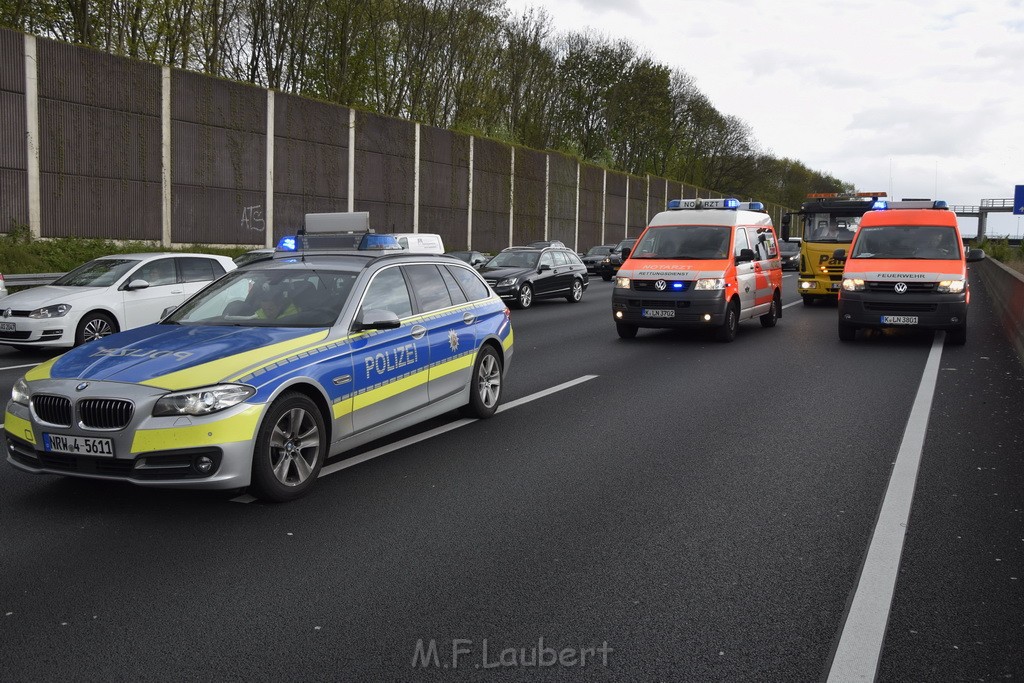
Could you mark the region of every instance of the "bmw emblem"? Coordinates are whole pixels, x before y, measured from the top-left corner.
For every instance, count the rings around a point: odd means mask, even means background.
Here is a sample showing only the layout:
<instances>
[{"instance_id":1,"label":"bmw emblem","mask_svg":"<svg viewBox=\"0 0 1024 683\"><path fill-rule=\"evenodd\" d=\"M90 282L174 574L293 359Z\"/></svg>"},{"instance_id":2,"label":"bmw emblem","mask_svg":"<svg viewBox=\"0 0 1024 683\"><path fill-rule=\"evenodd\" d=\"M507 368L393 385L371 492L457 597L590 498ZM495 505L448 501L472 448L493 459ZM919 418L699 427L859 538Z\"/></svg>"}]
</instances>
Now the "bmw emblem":
<instances>
[{"instance_id":1,"label":"bmw emblem","mask_svg":"<svg viewBox=\"0 0 1024 683\"><path fill-rule=\"evenodd\" d=\"M666 281L662 279L658 279L654 284L655 289L658 291L663 291L666 289L667 285Z\"/></svg>"},{"instance_id":2,"label":"bmw emblem","mask_svg":"<svg viewBox=\"0 0 1024 683\"><path fill-rule=\"evenodd\" d=\"M894 291L898 294L904 294L907 292L908 288L907 284L903 282L897 282L894 287Z\"/></svg>"},{"instance_id":3,"label":"bmw emblem","mask_svg":"<svg viewBox=\"0 0 1024 683\"><path fill-rule=\"evenodd\" d=\"M88 387L90 386L89 382L80 382L76 387L76 391L82 391Z\"/></svg>"}]
</instances>

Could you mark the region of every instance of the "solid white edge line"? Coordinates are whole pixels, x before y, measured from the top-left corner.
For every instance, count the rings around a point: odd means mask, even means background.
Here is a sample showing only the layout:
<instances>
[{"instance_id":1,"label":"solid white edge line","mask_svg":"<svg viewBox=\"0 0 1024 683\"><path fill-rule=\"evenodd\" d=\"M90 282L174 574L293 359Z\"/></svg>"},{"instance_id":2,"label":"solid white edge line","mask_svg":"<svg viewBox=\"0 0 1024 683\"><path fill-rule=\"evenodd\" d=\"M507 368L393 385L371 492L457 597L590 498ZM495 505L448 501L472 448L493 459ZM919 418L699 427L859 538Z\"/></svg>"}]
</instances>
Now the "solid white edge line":
<instances>
[{"instance_id":1,"label":"solid white edge line","mask_svg":"<svg viewBox=\"0 0 1024 683\"><path fill-rule=\"evenodd\" d=\"M936 386L945 333L939 331L935 336L897 455L856 588L829 671L828 682L873 681L876 676L893 596L932 404Z\"/></svg>"},{"instance_id":2,"label":"solid white edge line","mask_svg":"<svg viewBox=\"0 0 1024 683\"><path fill-rule=\"evenodd\" d=\"M784 305L781 307L783 311L784 310L790 307L795 306L803 302L799 300L798 301L792 302Z\"/></svg>"},{"instance_id":3,"label":"solid white edge line","mask_svg":"<svg viewBox=\"0 0 1024 683\"><path fill-rule=\"evenodd\" d=\"M326 476L389 453L478 421L476 418L463 418L427 431L378 448L334 464L323 467L317 478L322 478ZM585 375L578 378L535 393L500 406L496 411L496 414L504 411L544 397L590 380L598 375ZM231 502L249 503L258 500L247 493L231 499Z\"/></svg>"}]
</instances>

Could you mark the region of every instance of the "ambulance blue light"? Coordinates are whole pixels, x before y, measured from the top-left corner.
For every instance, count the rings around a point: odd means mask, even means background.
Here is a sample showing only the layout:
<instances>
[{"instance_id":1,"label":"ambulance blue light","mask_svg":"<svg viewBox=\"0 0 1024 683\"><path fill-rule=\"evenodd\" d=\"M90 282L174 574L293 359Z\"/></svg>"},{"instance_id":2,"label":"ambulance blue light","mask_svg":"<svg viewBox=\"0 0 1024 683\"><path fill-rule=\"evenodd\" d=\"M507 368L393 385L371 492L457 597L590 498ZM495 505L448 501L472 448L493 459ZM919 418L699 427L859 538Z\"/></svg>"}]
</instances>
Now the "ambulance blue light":
<instances>
[{"instance_id":1,"label":"ambulance blue light","mask_svg":"<svg viewBox=\"0 0 1024 683\"><path fill-rule=\"evenodd\" d=\"M888 202L885 200L877 200L871 205L871 210L888 210Z\"/></svg>"},{"instance_id":2,"label":"ambulance blue light","mask_svg":"<svg viewBox=\"0 0 1024 683\"><path fill-rule=\"evenodd\" d=\"M297 251L297 241L295 236L284 236L279 241L277 245L277 249L283 251Z\"/></svg>"},{"instance_id":3,"label":"ambulance blue light","mask_svg":"<svg viewBox=\"0 0 1024 683\"><path fill-rule=\"evenodd\" d=\"M386 234L367 233L362 238L359 244L358 250L401 250L402 247L394 236Z\"/></svg>"},{"instance_id":4,"label":"ambulance blue light","mask_svg":"<svg viewBox=\"0 0 1024 683\"><path fill-rule=\"evenodd\" d=\"M738 209L740 205L739 200L734 198L726 198L724 201L724 208L729 209Z\"/></svg>"},{"instance_id":5,"label":"ambulance blue light","mask_svg":"<svg viewBox=\"0 0 1024 683\"><path fill-rule=\"evenodd\" d=\"M671 210L680 209L681 200L677 199L673 199L668 202L667 208Z\"/></svg>"},{"instance_id":6,"label":"ambulance blue light","mask_svg":"<svg viewBox=\"0 0 1024 683\"><path fill-rule=\"evenodd\" d=\"M761 202L749 202L749 210L754 211L764 211L764 204Z\"/></svg>"},{"instance_id":7,"label":"ambulance blue light","mask_svg":"<svg viewBox=\"0 0 1024 683\"><path fill-rule=\"evenodd\" d=\"M676 283L672 283L672 288L675 289L682 289L683 287L683 283L677 282Z\"/></svg>"},{"instance_id":8,"label":"ambulance blue light","mask_svg":"<svg viewBox=\"0 0 1024 683\"><path fill-rule=\"evenodd\" d=\"M943 200L936 200L934 203L934 209L948 209L948 203Z\"/></svg>"}]
</instances>

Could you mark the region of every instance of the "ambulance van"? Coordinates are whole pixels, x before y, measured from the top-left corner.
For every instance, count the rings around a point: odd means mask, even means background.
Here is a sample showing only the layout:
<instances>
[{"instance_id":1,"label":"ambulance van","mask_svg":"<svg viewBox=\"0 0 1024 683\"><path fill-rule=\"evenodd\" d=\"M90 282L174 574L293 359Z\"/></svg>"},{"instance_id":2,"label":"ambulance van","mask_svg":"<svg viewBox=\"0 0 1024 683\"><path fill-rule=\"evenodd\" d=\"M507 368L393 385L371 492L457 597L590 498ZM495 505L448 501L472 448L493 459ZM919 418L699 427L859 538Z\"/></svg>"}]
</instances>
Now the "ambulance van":
<instances>
[{"instance_id":1,"label":"ambulance van","mask_svg":"<svg viewBox=\"0 0 1024 683\"><path fill-rule=\"evenodd\" d=\"M838 334L841 341L853 341L859 328L894 328L905 327L945 330L948 343L960 345L966 343L968 306L970 299L967 263L983 259L985 255L982 249L965 249L958 227L956 216L943 201L917 201L887 202L881 199L863 216L848 253L843 249L836 249L834 257L845 262L838 304Z\"/></svg>"},{"instance_id":2,"label":"ambulance van","mask_svg":"<svg viewBox=\"0 0 1024 683\"><path fill-rule=\"evenodd\" d=\"M782 271L777 241L770 217L759 202L742 203L733 198L713 200L671 200L666 211L656 214L631 251L627 250L616 278L612 299L612 313L618 334L623 339L634 338L640 328L715 328L718 340L729 343L735 338L740 320L759 318L763 327L774 327L781 314Z\"/></svg>"}]
</instances>

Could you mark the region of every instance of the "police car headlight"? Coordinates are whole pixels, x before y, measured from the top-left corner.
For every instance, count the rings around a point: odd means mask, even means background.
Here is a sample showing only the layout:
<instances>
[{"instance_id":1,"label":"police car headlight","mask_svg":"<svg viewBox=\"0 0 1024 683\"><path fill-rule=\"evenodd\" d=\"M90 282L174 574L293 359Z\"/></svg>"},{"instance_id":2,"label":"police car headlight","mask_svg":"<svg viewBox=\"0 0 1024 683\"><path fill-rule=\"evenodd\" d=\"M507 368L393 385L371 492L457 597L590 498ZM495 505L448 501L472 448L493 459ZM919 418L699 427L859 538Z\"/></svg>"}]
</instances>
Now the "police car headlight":
<instances>
[{"instance_id":1,"label":"police car headlight","mask_svg":"<svg viewBox=\"0 0 1024 683\"><path fill-rule=\"evenodd\" d=\"M28 318L41 319L61 317L65 315L71 310L71 306L67 304L59 304L57 305L49 306L36 309L30 312Z\"/></svg>"},{"instance_id":2,"label":"police car headlight","mask_svg":"<svg viewBox=\"0 0 1024 683\"><path fill-rule=\"evenodd\" d=\"M940 293L960 293L964 291L965 285L965 280L944 280L939 282L936 291Z\"/></svg>"},{"instance_id":3,"label":"police car headlight","mask_svg":"<svg viewBox=\"0 0 1024 683\"><path fill-rule=\"evenodd\" d=\"M27 383L24 378L20 378L12 387L12 391L11 400L15 403L26 406L28 406L30 401L30 395Z\"/></svg>"},{"instance_id":4,"label":"police car headlight","mask_svg":"<svg viewBox=\"0 0 1024 683\"><path fill-rule=\"evenodd\" d=\"M496 285L496 287L514 287L517 283L517 278L513 277L510 278L506 278L499 281Z\"/></svg>"},{"instance_id":5,"label":"police car headlight","mask_svg":"<svg viewBox=\"0 0 1024 683\"><path fill-rule=\"evenodd\" d=\"M855 278L847 278L843 280L842 286L845 291L865 291L865 283L863 279Z\"/></svg>"},{"instance_id":6,"label":"police car headlight","mask_svg":"<svg viewBox=\"0 0 1024 683\"><path fill-rule=\"evenodd\" d=\"M725 279L721 278L701 278L696 281L694 289L697 290L720 290L725 289L726 285Z\"/></svg>"},{"instance_id":7,"label":"police car headlight","mask_svg":"<svg viewBox=\"0 0 1024 683\"><path fill-rule=\"evenodd\" d=\"M166 394L157 400L153 410L153 417L168 416L191 415L197 416L211 414L234 406L244 401L255 394L255 388L246 385L225 384Z\"/></svg>"},{"instance_id":8,"label":"police car headlight","mask_svg":"<svg viewBox=\"0 0 1024 683\"><path fill-rule=\"evenodd\" d=\"M616 281L615 288L630 289L631 281L629 277L616 277Z\"/></svg>"}]
</instances>

